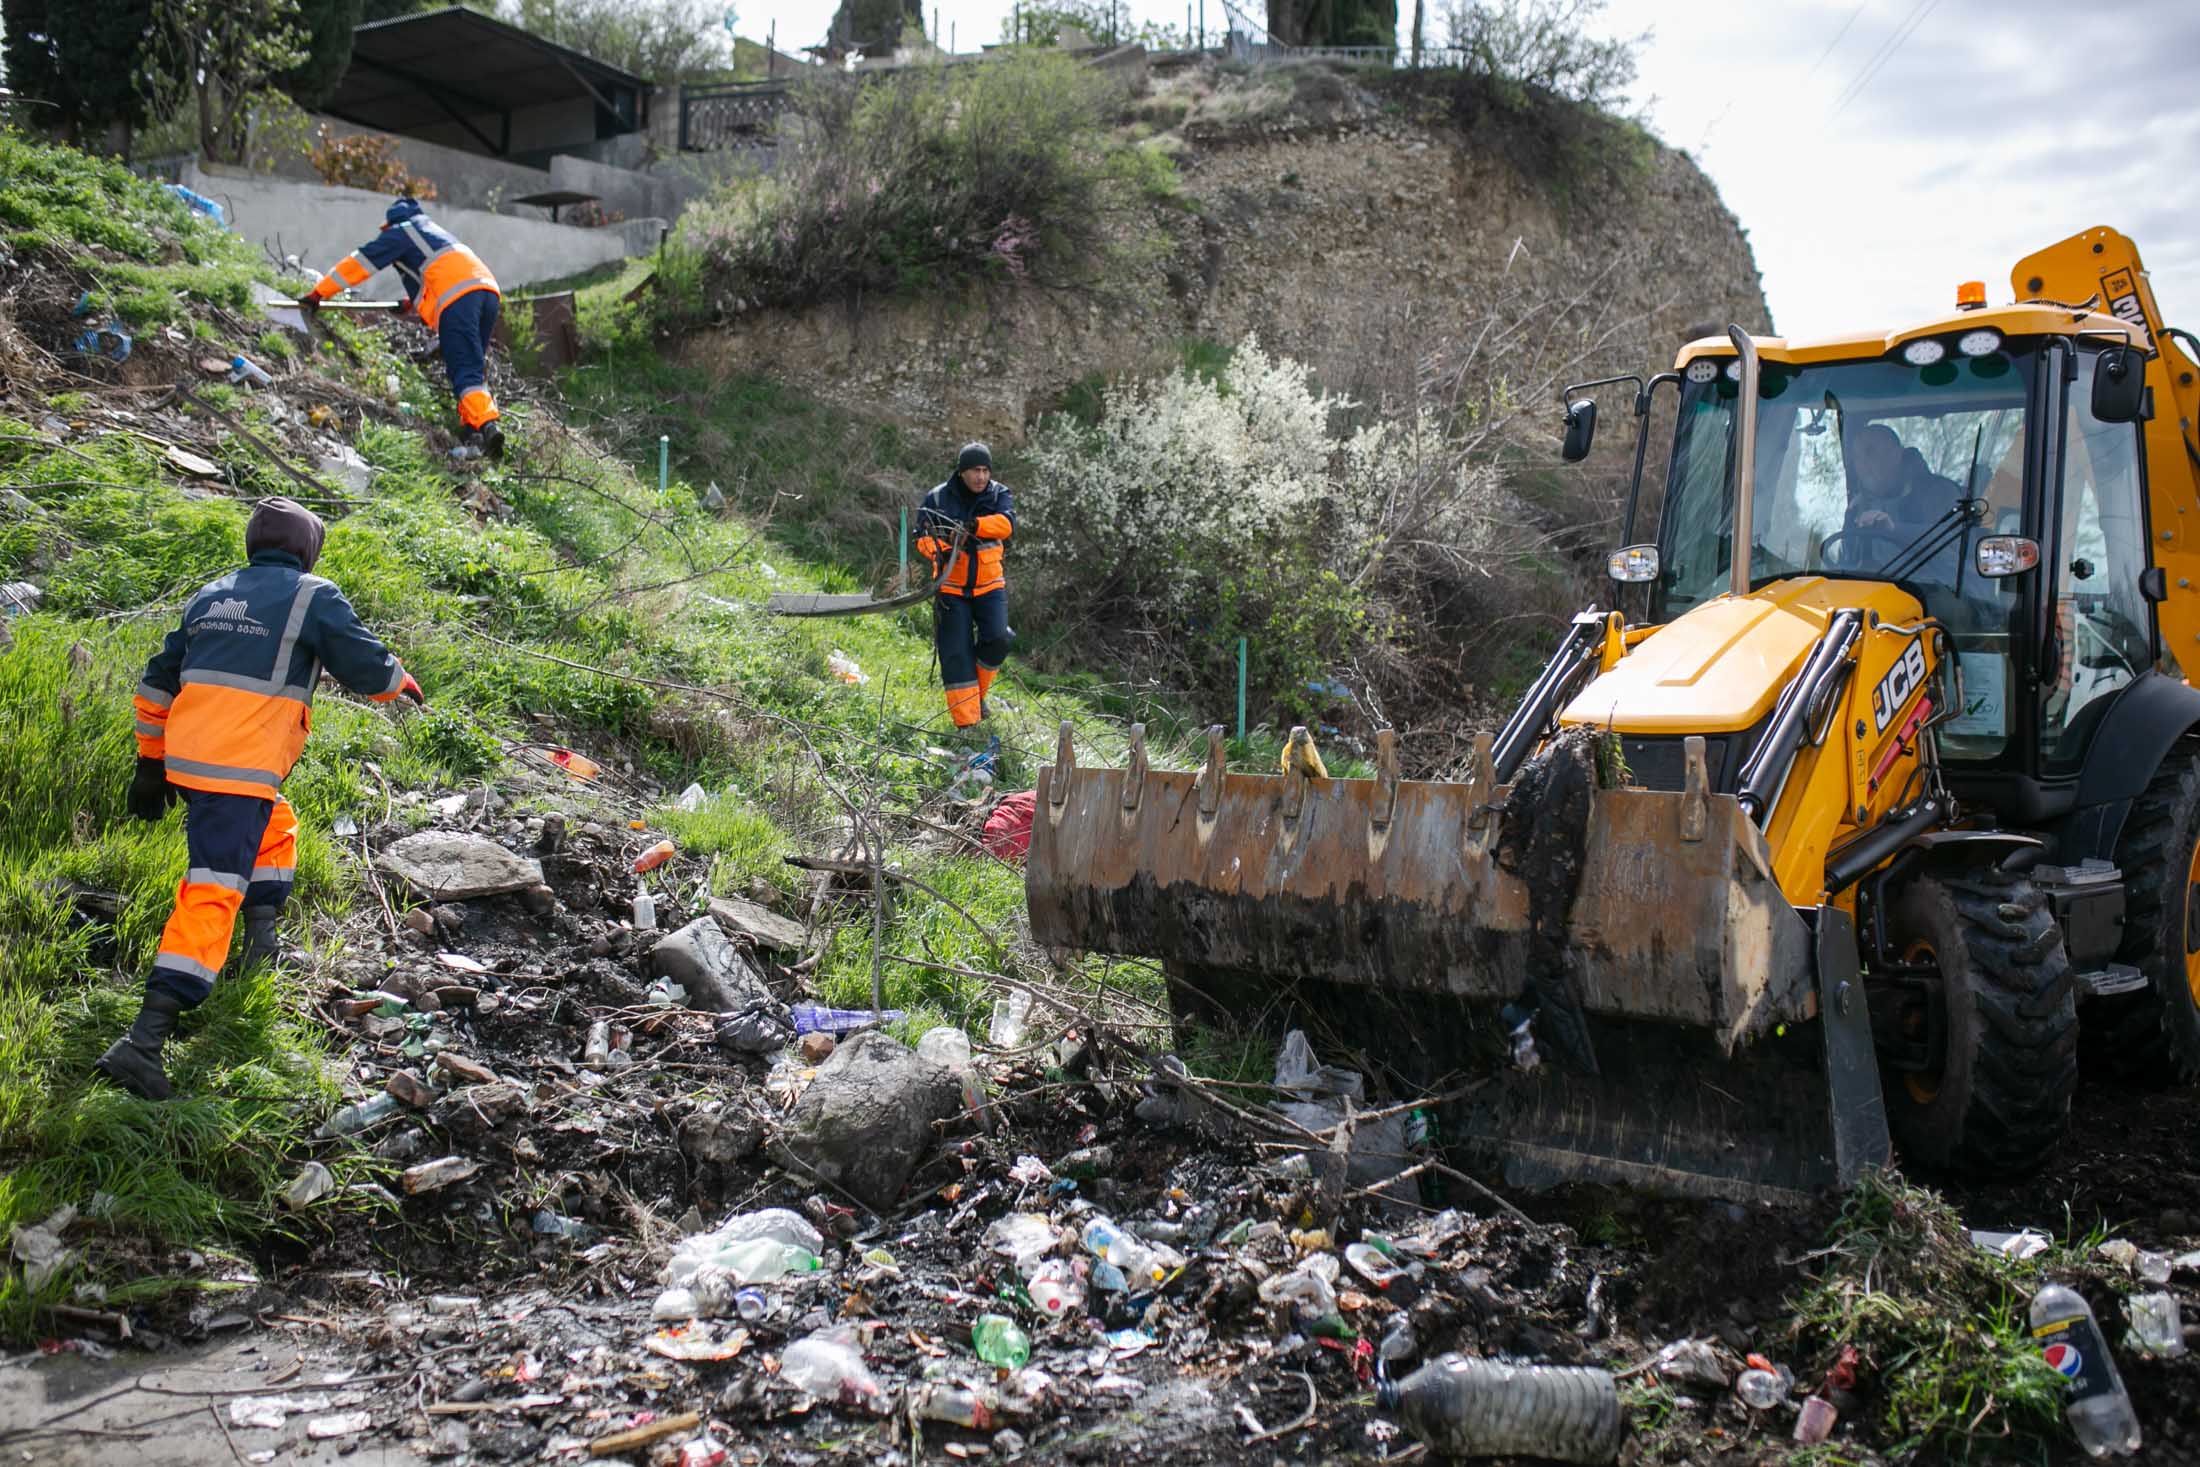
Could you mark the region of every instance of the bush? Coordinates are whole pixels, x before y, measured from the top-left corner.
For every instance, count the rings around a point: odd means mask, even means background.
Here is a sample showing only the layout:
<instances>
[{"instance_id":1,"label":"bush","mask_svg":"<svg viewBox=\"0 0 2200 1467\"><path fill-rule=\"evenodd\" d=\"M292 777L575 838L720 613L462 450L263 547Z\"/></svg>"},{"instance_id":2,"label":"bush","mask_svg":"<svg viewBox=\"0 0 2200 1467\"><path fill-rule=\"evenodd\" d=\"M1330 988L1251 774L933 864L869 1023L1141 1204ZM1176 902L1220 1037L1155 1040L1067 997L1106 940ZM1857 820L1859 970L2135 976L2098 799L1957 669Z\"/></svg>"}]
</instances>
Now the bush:
<instances>
[{"instance_id":1,"label":"bush","mask_svg":"<svg viewBox=\"0 0 2200 1467\"><path fill-rule=\"evenodd\" d=\"M781 166L770 175L736 181L687 216L681 233L706 259L706 286L721 311L845 300L867 293L912 294L972 281L1027 281L1056 289L1101 290L1127 277L1123 267L1142 256L1149 236L1135 215L1143 196L1167 193L1168 161L1111 134L1120 103L1116 82L1061 54L1025 53L964 67L911 69L859 84L823 79L804 88L787 123ZM675 310L697 305L665 293Z\"/></svg>"},{"instance_id":2,"label":"bush","mask_svg":"<svg viewBox=\"0 0 2200 1467\"><path fill-rule=\"evenodd\" d=\"M403 160L393 155L397 139L374 135L332 135L325 125L318 129L315 143L307 150L308 161L326 184L364 189L382 194L406 194L423 201L437 198L436 186L429 180L413 174Z\"/></svg>"},{"instance_id":3,"label":"bush","mask_svg":"<svg viewBox=\"0 0 2200 1467\"><path fill-rule=\"evenodd\" d=\"M1043 423L1030 451L1036 478L1047 486L1047 524L1026 551L1053 607L1075 604L1120 647L1124 628L1136 627L1175 649L1181 676L1217 695L1235 681L1235 639L1246 637L1255 679L1285 711L1299 711L1329 700L1307 686L1355 663L1390 635L1389 617L1375 585L1398 508L1418 486L1459 474L1433 414L1347 426L1357 404L1317 390L1303 364L1269 354L1249 337L1217 375L1189 365L1156 382L1107 387L1096 426L1062 415ZM1444 508L1439 528L1455 554L1470 558L1492 543L1491 520L1464 501Z\"/></svg>"}]
</instances>

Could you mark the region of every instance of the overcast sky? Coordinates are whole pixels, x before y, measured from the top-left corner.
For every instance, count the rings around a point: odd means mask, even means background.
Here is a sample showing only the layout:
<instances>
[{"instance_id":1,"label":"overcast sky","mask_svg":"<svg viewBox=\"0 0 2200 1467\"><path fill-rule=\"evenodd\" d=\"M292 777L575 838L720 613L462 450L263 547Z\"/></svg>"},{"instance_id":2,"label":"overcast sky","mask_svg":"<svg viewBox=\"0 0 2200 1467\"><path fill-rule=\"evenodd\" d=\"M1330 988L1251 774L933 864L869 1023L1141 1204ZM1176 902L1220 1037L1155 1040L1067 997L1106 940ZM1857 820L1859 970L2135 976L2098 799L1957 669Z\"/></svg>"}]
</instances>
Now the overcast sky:
<instances>
[{"instance_id":1,"label":"overcast sky","mask_svg":"<svg viewBox=\"0 0 2200 1467\"><path fill-rule=\"evenodd\" d=\"M1611 34L1654 33L1640 54L1640 98L1658 135L1697 157L1749 234L1778 329L1794 337L1886 324L1951 305L1959 281L1985 279L1991 300L2007 299L2009 269L2023 254L2095 224L2112 224L2137 240L2169 322L2200 328L2200 298L2200 174L2200 0L2115 0L2082 7L2055 0L1728 0L1693 5L1613 0L1601 22ZM741 33L760 38L775 18L783 50L821 39L837 0L735 0ZM963 51L996 38L1013 0L925 0ZM1183 0L1128 0L1132 15L1183 24ZM1223 26L1223 0L1205 0L1209 28Z\"/></svg>"}]
</instances>

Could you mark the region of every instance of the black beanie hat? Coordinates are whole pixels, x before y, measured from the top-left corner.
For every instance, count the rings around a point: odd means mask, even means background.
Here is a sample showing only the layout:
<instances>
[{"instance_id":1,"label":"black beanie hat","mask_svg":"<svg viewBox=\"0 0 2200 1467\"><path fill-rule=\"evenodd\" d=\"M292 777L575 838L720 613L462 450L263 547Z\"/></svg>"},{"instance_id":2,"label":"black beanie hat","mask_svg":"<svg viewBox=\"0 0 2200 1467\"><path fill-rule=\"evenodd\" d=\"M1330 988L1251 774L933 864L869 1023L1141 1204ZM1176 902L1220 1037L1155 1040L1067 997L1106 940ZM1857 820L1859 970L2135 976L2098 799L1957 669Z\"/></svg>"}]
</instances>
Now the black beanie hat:
<instances>
[{"instance_id":1,"label":"black beanie hat","mask_svg":"<svg viewBox=\"0 0 2200 1467\"><path fill-rule=\"evenodd\" d=\"M270 497L257 502L249 519L245 535L247 558L264 550L283 551L298 558L303 570L312 570L322 546L326 528L318 516L298 503L284 497Z\"/></svg>"},{"instance_id":2,"label":"black beanie hat","mask_svg":"<svg viewBox=\"0 0 2200 1467\"><path fill-rule=\"evenodd\" d=\"M988 446L982 442L971 442L961 448L956 467L957 474L974 467L983 466L992 469L992 462Z\"/></svg>"}]
</instances>

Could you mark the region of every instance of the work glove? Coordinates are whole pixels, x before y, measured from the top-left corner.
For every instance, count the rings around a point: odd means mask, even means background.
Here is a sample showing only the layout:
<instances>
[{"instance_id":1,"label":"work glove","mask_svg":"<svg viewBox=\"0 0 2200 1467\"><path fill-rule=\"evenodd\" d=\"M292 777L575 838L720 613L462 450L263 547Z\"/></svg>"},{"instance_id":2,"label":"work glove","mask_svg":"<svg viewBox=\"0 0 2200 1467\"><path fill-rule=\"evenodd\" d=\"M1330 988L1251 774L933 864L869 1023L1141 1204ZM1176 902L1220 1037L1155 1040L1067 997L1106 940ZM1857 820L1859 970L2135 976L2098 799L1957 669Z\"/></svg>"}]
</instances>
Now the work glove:
<instances>
[{"instance_id":1,"label":"work glove","mask_svg":"<svg viewBox=\"0 0 2200 1467\"><path fill-rule=\"evenodd\" d=\"M424 692L415 678L409 672L404 674L399 691L400 696L411 700L415 706L424 708L425 704Z\"/></svg>"},{"instance_id":2,"label":"work glove","mask_svg":"<svg viewBox=\"0 0 2200 1467\"><path fill-rule=\"evenodd\" d=\"M317 293L309 291L296 301L297 308L307 316L311 316L318 312L323 302L323 298Z\"/></svg>"},{"instance_id":3,"label":"work glove","mask_svg":"<svg viewBox=\"0 0 2200 1467\"><path fill-rule=\"evenodd\" d=\"M129 815L142 820L155 821L160 819L168 806L178 798L176 790L167 780L163 760L140 755L130 786L126 802Z\"/></svg>"}]
</instances>

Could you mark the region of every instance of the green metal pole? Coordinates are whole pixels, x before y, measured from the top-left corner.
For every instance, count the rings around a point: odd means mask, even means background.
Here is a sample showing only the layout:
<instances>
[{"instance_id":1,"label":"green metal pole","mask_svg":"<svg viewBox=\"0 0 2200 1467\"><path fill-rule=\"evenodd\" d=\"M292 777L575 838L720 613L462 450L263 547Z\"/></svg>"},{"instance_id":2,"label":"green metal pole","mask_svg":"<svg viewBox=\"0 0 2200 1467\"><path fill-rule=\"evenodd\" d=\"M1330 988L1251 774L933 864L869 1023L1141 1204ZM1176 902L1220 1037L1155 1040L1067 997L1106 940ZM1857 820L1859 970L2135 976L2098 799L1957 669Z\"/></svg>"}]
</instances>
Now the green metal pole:
<instances>
[{"instance_id":1,"label":"green metal pole","mask_svg":"<svg viewBox=\"0 0 2200 1467\"><path fill-rule=\"evenodd\" d=\"M659 443L660 450L659 479L660 495L667 490L669 483L669 435L661 435Z\"/></svg>"},{"instance_id":2,"label":"green metal pole","mask_svg":"<svg viewBox=\"0 0 2200 1467\"><path fill-rule=\"evenodd\" d=\"M897 545L898 571L898 584L906 584L907 572L909 540L908 529L908 512L905 505L900 509L900 529Z\"/></svg>"},{"instance_id":3,"label":"green metal pole","mask_svg":"<svg viewBox=\"0 0 2200 1467\"><path fill-rule=\"evenodd\" d=\"M1247 736L1247 639L1240 637L1237 647L1238 674L1237 687L1237 740L1242 744Z\"/></svg>"}]
</instances>

